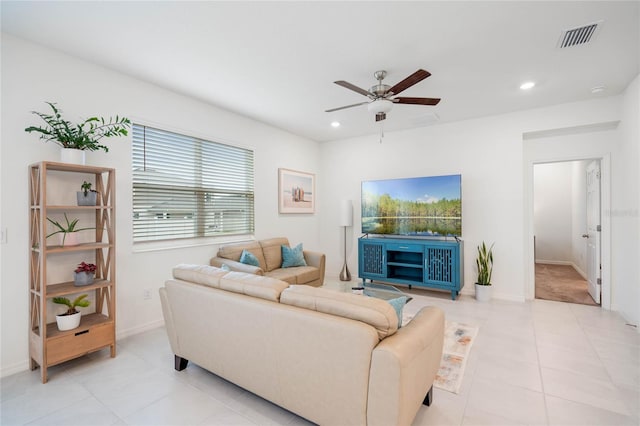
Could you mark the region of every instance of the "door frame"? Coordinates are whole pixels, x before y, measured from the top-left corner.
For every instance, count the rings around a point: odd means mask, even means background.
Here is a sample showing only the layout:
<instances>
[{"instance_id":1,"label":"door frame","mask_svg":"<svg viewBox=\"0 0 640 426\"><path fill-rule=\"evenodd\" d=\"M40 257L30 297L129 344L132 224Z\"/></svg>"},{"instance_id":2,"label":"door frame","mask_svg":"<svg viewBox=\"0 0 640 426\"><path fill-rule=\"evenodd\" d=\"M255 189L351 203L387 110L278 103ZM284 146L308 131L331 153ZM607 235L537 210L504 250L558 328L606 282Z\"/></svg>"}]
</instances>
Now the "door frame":
<instances>
[{"instance_id":1,"label":"door frame","mask_svg":"<svg viewBox=\"0 0 640 426\"><path fill-rule=\"evenodd\" d=\"M535 268L534 245L534 181L533 176L535 164L539 164L585 160L600 160L601 172L601 202L600 206L602 231L601 236L601 262L602 268L601 275L602 283L601 308L611 310L611 217L610 213L611 209L611 155L607 153L600 156L558 156L542 159L528 159L525 168L525 272L524 287L525 299L530 300L535 299Z\"/></svg>"}]
</instances>

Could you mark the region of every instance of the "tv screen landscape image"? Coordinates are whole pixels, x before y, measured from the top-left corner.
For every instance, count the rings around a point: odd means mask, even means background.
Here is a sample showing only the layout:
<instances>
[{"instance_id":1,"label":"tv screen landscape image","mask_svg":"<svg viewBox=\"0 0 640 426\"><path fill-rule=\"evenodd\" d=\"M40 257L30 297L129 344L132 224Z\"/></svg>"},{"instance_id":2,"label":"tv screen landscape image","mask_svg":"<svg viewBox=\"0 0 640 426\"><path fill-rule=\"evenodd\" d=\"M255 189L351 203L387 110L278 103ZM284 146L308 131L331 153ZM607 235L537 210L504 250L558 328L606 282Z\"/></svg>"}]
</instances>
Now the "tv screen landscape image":
<instances>
[{"instance_id":1,"label":"tv screen landscape image","mask_svg":"<svg viewBox=\"0 0 640 426\"><path fill-rule=\"evenodd\" d=\"M461 175L437 176L365 181L362 182L361 206L362 212L362 233L368 234L434 237L451 236L462 237Z\"/></svg>"}]
</instances>

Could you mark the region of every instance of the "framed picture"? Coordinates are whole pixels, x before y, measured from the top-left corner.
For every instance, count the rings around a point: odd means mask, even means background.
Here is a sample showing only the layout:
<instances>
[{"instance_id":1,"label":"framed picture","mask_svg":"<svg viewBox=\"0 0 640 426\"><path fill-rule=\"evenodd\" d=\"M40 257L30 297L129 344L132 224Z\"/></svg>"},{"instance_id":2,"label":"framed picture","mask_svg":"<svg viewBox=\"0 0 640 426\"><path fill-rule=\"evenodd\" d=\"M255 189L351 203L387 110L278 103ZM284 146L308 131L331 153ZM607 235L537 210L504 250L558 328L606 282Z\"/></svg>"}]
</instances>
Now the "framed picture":
<instances>
[{"instance_id":1,"label":"framed picture","mask_svg":"<svg viewBox=\"0 0 640 426\"><path fill-rule=\"evenodd\" d=\"M279 177L279 213L289 214L292 213L296 214L301 213L315 213L315 175L308 173L281 168L278 169Z\"/></svg>"}]
</instances>

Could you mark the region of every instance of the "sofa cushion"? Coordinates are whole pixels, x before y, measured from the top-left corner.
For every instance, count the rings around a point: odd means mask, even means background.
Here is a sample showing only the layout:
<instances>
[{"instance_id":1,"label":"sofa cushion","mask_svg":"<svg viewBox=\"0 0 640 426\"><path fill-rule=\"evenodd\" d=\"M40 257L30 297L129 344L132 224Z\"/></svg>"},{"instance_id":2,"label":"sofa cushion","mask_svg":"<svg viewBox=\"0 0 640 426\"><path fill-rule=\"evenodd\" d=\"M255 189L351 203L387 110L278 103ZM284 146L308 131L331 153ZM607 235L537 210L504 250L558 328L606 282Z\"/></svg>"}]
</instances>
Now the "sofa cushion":
<instances>
[{"instance_id":1,"label":"sofa cushion","mask_svg":"<svg viewBox=\"0 0 640 426\"><path fill-rule=\"evenodd\" d=\"M219 247L217 257L233 260L239 262L243 250L246 250L252 253L258 260L262 269L265 269L266 265L265 258L264 259L262 248L259 242L248 242L240 243L230 244Z\"/></svg>"},{"instance_id":2,"label":"sofa cushion","mask_svg":"<svg viewBox=\"0 0 640 426\"><path fill-rule=\"evenodd\" d=\"M282 264L282 258L281 247L282 245L289 246L288 239L283 237L276 238L266 239L259 242L262 249L265 262L266 266L265 271L271 271L280 268Z\"/></svg>"},{"instance_id":3,"label":"sofa cushion","mask_svg":"<svg viewBox=\"0 0 640 426\"><path fill-rule=\"evenodd\" d=\"M273 271L267 273L268 277L276 278L291 284L304 284L320 279L320 271L318 268L310 266L302 266L300 267L282 268L273 270Z\"/></svg>"},{"instance_id":4,"label":"sofa cushion","mask_svg":"<svg viewBox=\"0 0 640 426\"><path fill-rule=\"evenodd\" d=\"M288 287L280 296L280 303L295 306L363 322L375 328L381 340L395 333L398 328L398 317L393 307L386 301L379 299L341 292L333 290L302 285Z\"/></svg>"},{"instance_id":5,"label":"sofa cushion","mask_svg":"<svg viewBox=\"0 0 640 426\"><path fill-rule=\"evenodd\" d=\"M398 317L398 328L402 327L403 315L403 309L405 305L408 298L406 296L402 296L400 297L388 300L387 301L394 309L395 310Z\"/></svg>"},{"instance_id":6,"label":"sofa cushion","mask_svg":"<svg viewBox=\"0 0 640 426\"><path fill-rule=\"evenodd\" d=\"M303 266L307 265L305 261L303 251L303 247L302 242L293 248L291 248L285 245L281 245L282 257L282 268L286 268Z\"/></svg>"},{"instance_id":7,"label":"sofa cushion","mask_svg":"<svg viewBox=\"0 0 640 426\"><path fill-rule=\"evenodd\" d=\"M278 302L282 292L290 285L283 281L273 278L246 273L233 271L227 273L221 278L219 287L224 290L273 301Z\"/></svg>"},{"instance_id":8,"label":"sofa cushion","mask_svg":"<svg viewBox=\"0 0 640 426\"><path fill-rule=\"evenodd\" d=\"M173 278L183 280L218 288L220 287L220 279L229 272L213 266L190 264L178 264L173 269Z\"/></svg>"},{"instance_id":9,"label":"sofa cushion","mask_svg":"<svg viewBox=\"0 0 640 426\"><path fill-rule=\"evenodd\" d=\"M246 250L243 250L239 261L244 264L253 266L260 267L260 264L258 258L253 254L245 249Z\"/></svg>"}]
</instances>

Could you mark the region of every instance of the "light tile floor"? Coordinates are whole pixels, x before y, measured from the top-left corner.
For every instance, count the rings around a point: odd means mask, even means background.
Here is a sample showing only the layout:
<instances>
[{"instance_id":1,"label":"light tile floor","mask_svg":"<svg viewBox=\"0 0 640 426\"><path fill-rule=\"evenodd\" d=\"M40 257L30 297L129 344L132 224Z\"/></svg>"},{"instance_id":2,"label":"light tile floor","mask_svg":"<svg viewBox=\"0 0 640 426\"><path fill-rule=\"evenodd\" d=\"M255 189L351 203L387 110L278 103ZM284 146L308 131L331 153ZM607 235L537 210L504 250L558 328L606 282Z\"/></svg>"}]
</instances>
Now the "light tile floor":
<instances>
[{"instance_id":1,"label":"light tile floor","mask_svg":"<svg viewBox=\"0 0 640 426\"><path fill-rule=\"evenodd\" d=\"M448 294L413 289L414 299L405 308L410 315L425 305L436 305L444 310L448 320L479 325L479 334L471 350L460 394L454 394L436 389L432 407L421 406L413 425L638 425L640 421L640 334L617 314L596 307L539 300L523 303L494 300L483 304L466 295L452 302ZM39 371L20 373L1 379L0 425L310 425L307 421L260 398L190 363L186 370L176 373L164 328L159 328L118 341L118 356L114 359L104 350L50 369L50 383L41 385Z\"/></svg>"}]
</instances>

